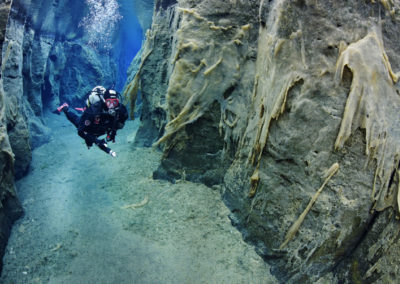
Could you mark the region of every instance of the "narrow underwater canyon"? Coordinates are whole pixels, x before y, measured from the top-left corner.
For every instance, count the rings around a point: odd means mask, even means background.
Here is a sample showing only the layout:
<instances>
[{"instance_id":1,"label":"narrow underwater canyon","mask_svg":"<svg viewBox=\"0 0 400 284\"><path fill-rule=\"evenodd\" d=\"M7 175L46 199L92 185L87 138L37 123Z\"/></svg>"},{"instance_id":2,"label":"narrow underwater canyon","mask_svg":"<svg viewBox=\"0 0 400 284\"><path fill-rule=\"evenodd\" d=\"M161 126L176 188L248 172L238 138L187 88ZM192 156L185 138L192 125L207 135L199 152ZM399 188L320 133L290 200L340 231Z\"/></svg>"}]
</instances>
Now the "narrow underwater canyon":
<instances>
[{"instance_id":1,"label":"narrow underwater canyon","mask_svg":"<svg viewBox=\"0 0 400 284\"><path fill-rule=\"evenodd\" d=\"M221 200L219 188L210 189L203 185L181 180L174 184L167 181L152 179L152 173L157 167L161 153L151 148L135 148L133 142L139 121L129 122L118 135L116 143L112 147L119 155L110 163L110 157L97 149L87 150L82 144L73 127L63 116L44 116L45 123L53 129L53 136L50 141L32 152L32 162L29 175L17 181L18 194L24 209L24 216L15 223L5 254L1 283L201 283L212 281L218 283L230 282L253 283L277 283L270 273L270 267L255 251L252 245L245 243L238 231L233 228L228 217L229 210Z\"/></svg>"},{"instance_id":2,"label":"narrow underwater canyon","mask_svg":"<svg viewBox=\"0 0 400 284\"><path fill-rule=\"evenodd\" d=\"M4 251L12 223L22 215L23 209L17 198L14 179L18 182L28 178L32 169L32 152L49 145L55 132L46 122L50 111L64 101L78 107L87 92L97 84L115 88L122 93L138 128L125 151L137 154L151 150L159 154L151 170L151 182L169 182L170 186L195 185L216 189L231 213L227 213L233 226L266 263L265 283L384 283L398 282L400 175L398 168L400 156L400 124L397 118L400 108L400 47L399 40L400 2L395 0L324 1L306 0L190 0L82 1L71 3L62 0L20 1L0 1L2 16L2 64L0 86L0 199L1 247ZM97 19L90 5L102 2L103 16ZM133 170L127 165L114 174L127 179ZM209 282L221 280L210 276ZM172 276L165 283L175 283ZM131 217L145 219L146 215ZM149 284L158 281L148 278ZM254 284L262 278L253 278Z\"/></svg>"}]
</instances>

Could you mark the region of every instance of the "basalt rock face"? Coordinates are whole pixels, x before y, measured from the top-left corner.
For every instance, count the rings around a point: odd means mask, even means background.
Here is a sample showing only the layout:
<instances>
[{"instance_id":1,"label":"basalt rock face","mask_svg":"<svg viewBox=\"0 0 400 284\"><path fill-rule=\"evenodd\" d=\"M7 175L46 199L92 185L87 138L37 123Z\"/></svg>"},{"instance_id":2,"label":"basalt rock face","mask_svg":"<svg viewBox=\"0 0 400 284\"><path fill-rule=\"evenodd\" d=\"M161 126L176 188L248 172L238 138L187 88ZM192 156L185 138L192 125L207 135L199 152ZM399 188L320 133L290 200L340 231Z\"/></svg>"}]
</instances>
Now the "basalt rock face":
<instances>
[{"instance_id":1,"label":"basalt rock face","mask_svg":"<svg viewBox=\"0 0 400 284\"><path fill-rule=\"evenodd\" d=\"M1 26L0 33L0 44L1 42L0 50L1 52L2 44L4 41L6 28L9 12L11 4L11 0L1 0L0 3L0 28Z\"/></svg>"},{"instance_id":2,"label":"basalt rock face","mask_svg":"<svg viewBox=\"0 0 400 284\"><path fill-rule=\"evenodd\" d=\"M15 193L14 182L14 156L12 151L7 133L6 100L3 89L3 81L0 77L0 273L2 266L2 258L4 251L11 229L12 223L21 216L22 210ZM0 45L1 47L4 40L6 25L10 8L10 1L0 1Z\"/></svg>"},{"instance_id":3,"label":"basalt rock face","mask_svg":"<svg viewBox=\"0 0 400 284\"><path fill-rule=\"evenodd\" d=\"M142 55L142 68L140 72L140 84L143 102L142 117L143 125L138 132L137 143L150 145L157 140L166 141L165 158L155 176L172 180L186 178L211 185L221 182L226 164L222 162L223 158L230 159L233 152L232 146L243 131L246 118L237 117L230 109L236 108L245 112L249 99L240 94L250 91L253 83L257 37L257 30L252 25L257 26L258 2L238 3L233 10L231 4L212 1L205 1L200 3L188 1L156 1L153 22L143 53L148 57ZM220 123L222 117L229 124L240 125L235 130L225 129ZM225 131L231 135L232 142L224 148L224 141L221 137ZM166 121L174 121L165 127L164 127ZM139 135L143 132L148 135ZM146 50L152 51L146 54Z\"/></svg>"},{"instance_id":4,"label":"basalt rock face","mask_svg":"<svg viewBox=\"0 0 400 284\"><path fill-rule=\"evenodd\" d=\"M174 34L179 23L179 17L177 17L176 6L171 6L166 9L156 10L151 30L147 30L147 39L140 52L142 59L135 58L141 62L137 68L134 64L130 69L131 74L128 80L128 84L125 89L125 95L131 97L131 101L134 105L139 85L141 86L140 98L142 102L141 107L140 118L142 125L138 131L136 138L135 144L141 146L151 146L154 141L158 139L165 124L165 96L168 85L168 80L172 71L171 69L172 65L171 61L174 47L176 41Z\"/></svg>"},{"instance_id":5,"label":"basalt rock face","mask_svg":"<svg viewBox=\"0 0 400 284\"><path fill-rule=\"evenodd\" d=\"M400 124L396 118L400 109L400 90L398 81L400 73L400 38L397 32L400 24L400 7L396 1L310 1L305 0L247 1L160 1L156 2L153 24L142 53L142 62L136 77L143 96L142 132L153 133L144 143L162 146L164 156L159 169L154 173L155 177L173 180L184 178L222 186L222 193L232 212L231 221L240 228L245 239L255 244L257 251L274 266L273 271L280 281L292 283L336 282L345 283L367 282L371 283L398 282L399 224L399 176L398 167L400 155ZM143 136L138 136L137 143L143 143Z\"/></svg>"}]
</instances>

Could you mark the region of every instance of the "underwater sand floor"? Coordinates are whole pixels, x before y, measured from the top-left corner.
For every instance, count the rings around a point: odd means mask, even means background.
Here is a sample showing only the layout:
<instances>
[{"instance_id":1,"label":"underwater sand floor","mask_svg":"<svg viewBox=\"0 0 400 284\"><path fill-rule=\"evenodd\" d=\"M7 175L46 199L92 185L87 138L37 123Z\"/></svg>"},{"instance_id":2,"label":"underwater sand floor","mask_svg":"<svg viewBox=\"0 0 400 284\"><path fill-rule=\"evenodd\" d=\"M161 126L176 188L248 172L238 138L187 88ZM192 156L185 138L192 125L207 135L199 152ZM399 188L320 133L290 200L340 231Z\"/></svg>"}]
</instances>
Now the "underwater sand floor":
<instances>
[{"instance_id":1,"label":"underwater sand floor","mask_svg":"<svg viewBox=\"0 0 400 284\"><path fill-rule=\"evenodd\" d=\"M0 283L196 283L276 283L269 271L269 266L255 252L253 247L243 241L240 233L232 226L228 217L229 211L221 200L219 190L185 181L174 183L152 179L152 172L157 168L161 154L153 148L134 148L133 143L138 121L129 121L124 129L119 131L115 144L110 144L119 156L114 159L97 148L87 149L82 139L78 137L74 127L64 117L50 114L45 121L53 131L51 141L33 151L33 159L29 174L17 182L17 191L25 212L24 216L15 223L7 248Z\"/></svg>"}]
</instances>

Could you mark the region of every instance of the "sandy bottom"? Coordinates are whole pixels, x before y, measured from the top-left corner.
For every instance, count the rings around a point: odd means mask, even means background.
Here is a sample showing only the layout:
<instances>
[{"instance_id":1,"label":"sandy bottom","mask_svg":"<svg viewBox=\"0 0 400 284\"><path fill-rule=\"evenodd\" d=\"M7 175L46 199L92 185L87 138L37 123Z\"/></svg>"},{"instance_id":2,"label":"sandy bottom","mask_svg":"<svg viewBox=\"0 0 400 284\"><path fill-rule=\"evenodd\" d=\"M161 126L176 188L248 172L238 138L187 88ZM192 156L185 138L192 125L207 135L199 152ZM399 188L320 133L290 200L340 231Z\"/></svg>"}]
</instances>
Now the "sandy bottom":
<instances>
[{"instance_id":1,"label":"sandy bottom","mask_svg":"<svg viewBox=\"0 0 400 284\"><path fill-rule=\"evenodd\" d=\"M96 148L87 149L82 139L78 137L74 128L63 116L49 115L45 122L53 129L51 142L33 151L33 160L29 175L17 182L18 195L25 211L25 216L16 222L8 244L0 283L277 283L269 271L269 266L255 252L253 247L243 241L240 233L232 226L228 217L229 211L221 200L218 188L211 189L203 185L182 181L175 184L152 179L152 172L156 169L160 159L160 152L150 148L134 148L132 142L139 123L130 121L118 134L116 143L110 145L119 155L115 159Z\"/></svg>"}]
</instances>

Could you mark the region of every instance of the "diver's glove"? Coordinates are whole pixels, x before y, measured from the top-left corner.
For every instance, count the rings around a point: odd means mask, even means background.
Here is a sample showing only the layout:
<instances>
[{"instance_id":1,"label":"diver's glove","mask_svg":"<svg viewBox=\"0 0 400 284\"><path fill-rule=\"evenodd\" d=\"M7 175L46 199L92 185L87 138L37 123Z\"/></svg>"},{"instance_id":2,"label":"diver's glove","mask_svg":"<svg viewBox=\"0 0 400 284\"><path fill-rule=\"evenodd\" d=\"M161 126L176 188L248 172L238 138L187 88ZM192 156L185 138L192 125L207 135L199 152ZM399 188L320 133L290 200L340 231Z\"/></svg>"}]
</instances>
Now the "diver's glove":
<instances>
[{"instance_id":1,"label":"diver's glove","mask_svg":"<svg viewBox=\"0 0 400 284\"><path fill-rule=\"evenodd\" d=\"M112 141L114 144L115 140L116 132L114 131L110 131L107 136L106 138L107 142Z\"/></svg>"},{"instance_id":2,"label":"diver's glove","mask_svg":"<svg viewBox=\"0 0 400 284\"><path fill-rule=\"evenodd\" d=\"M108 146L105 140L104 139L98 140L100 139L96 139L96 142L95 142L98 147L105 152L109 154L113 157L116 157L116 152L115 152L109 148L108 147Z\"/></svg>"}]
</instances>

